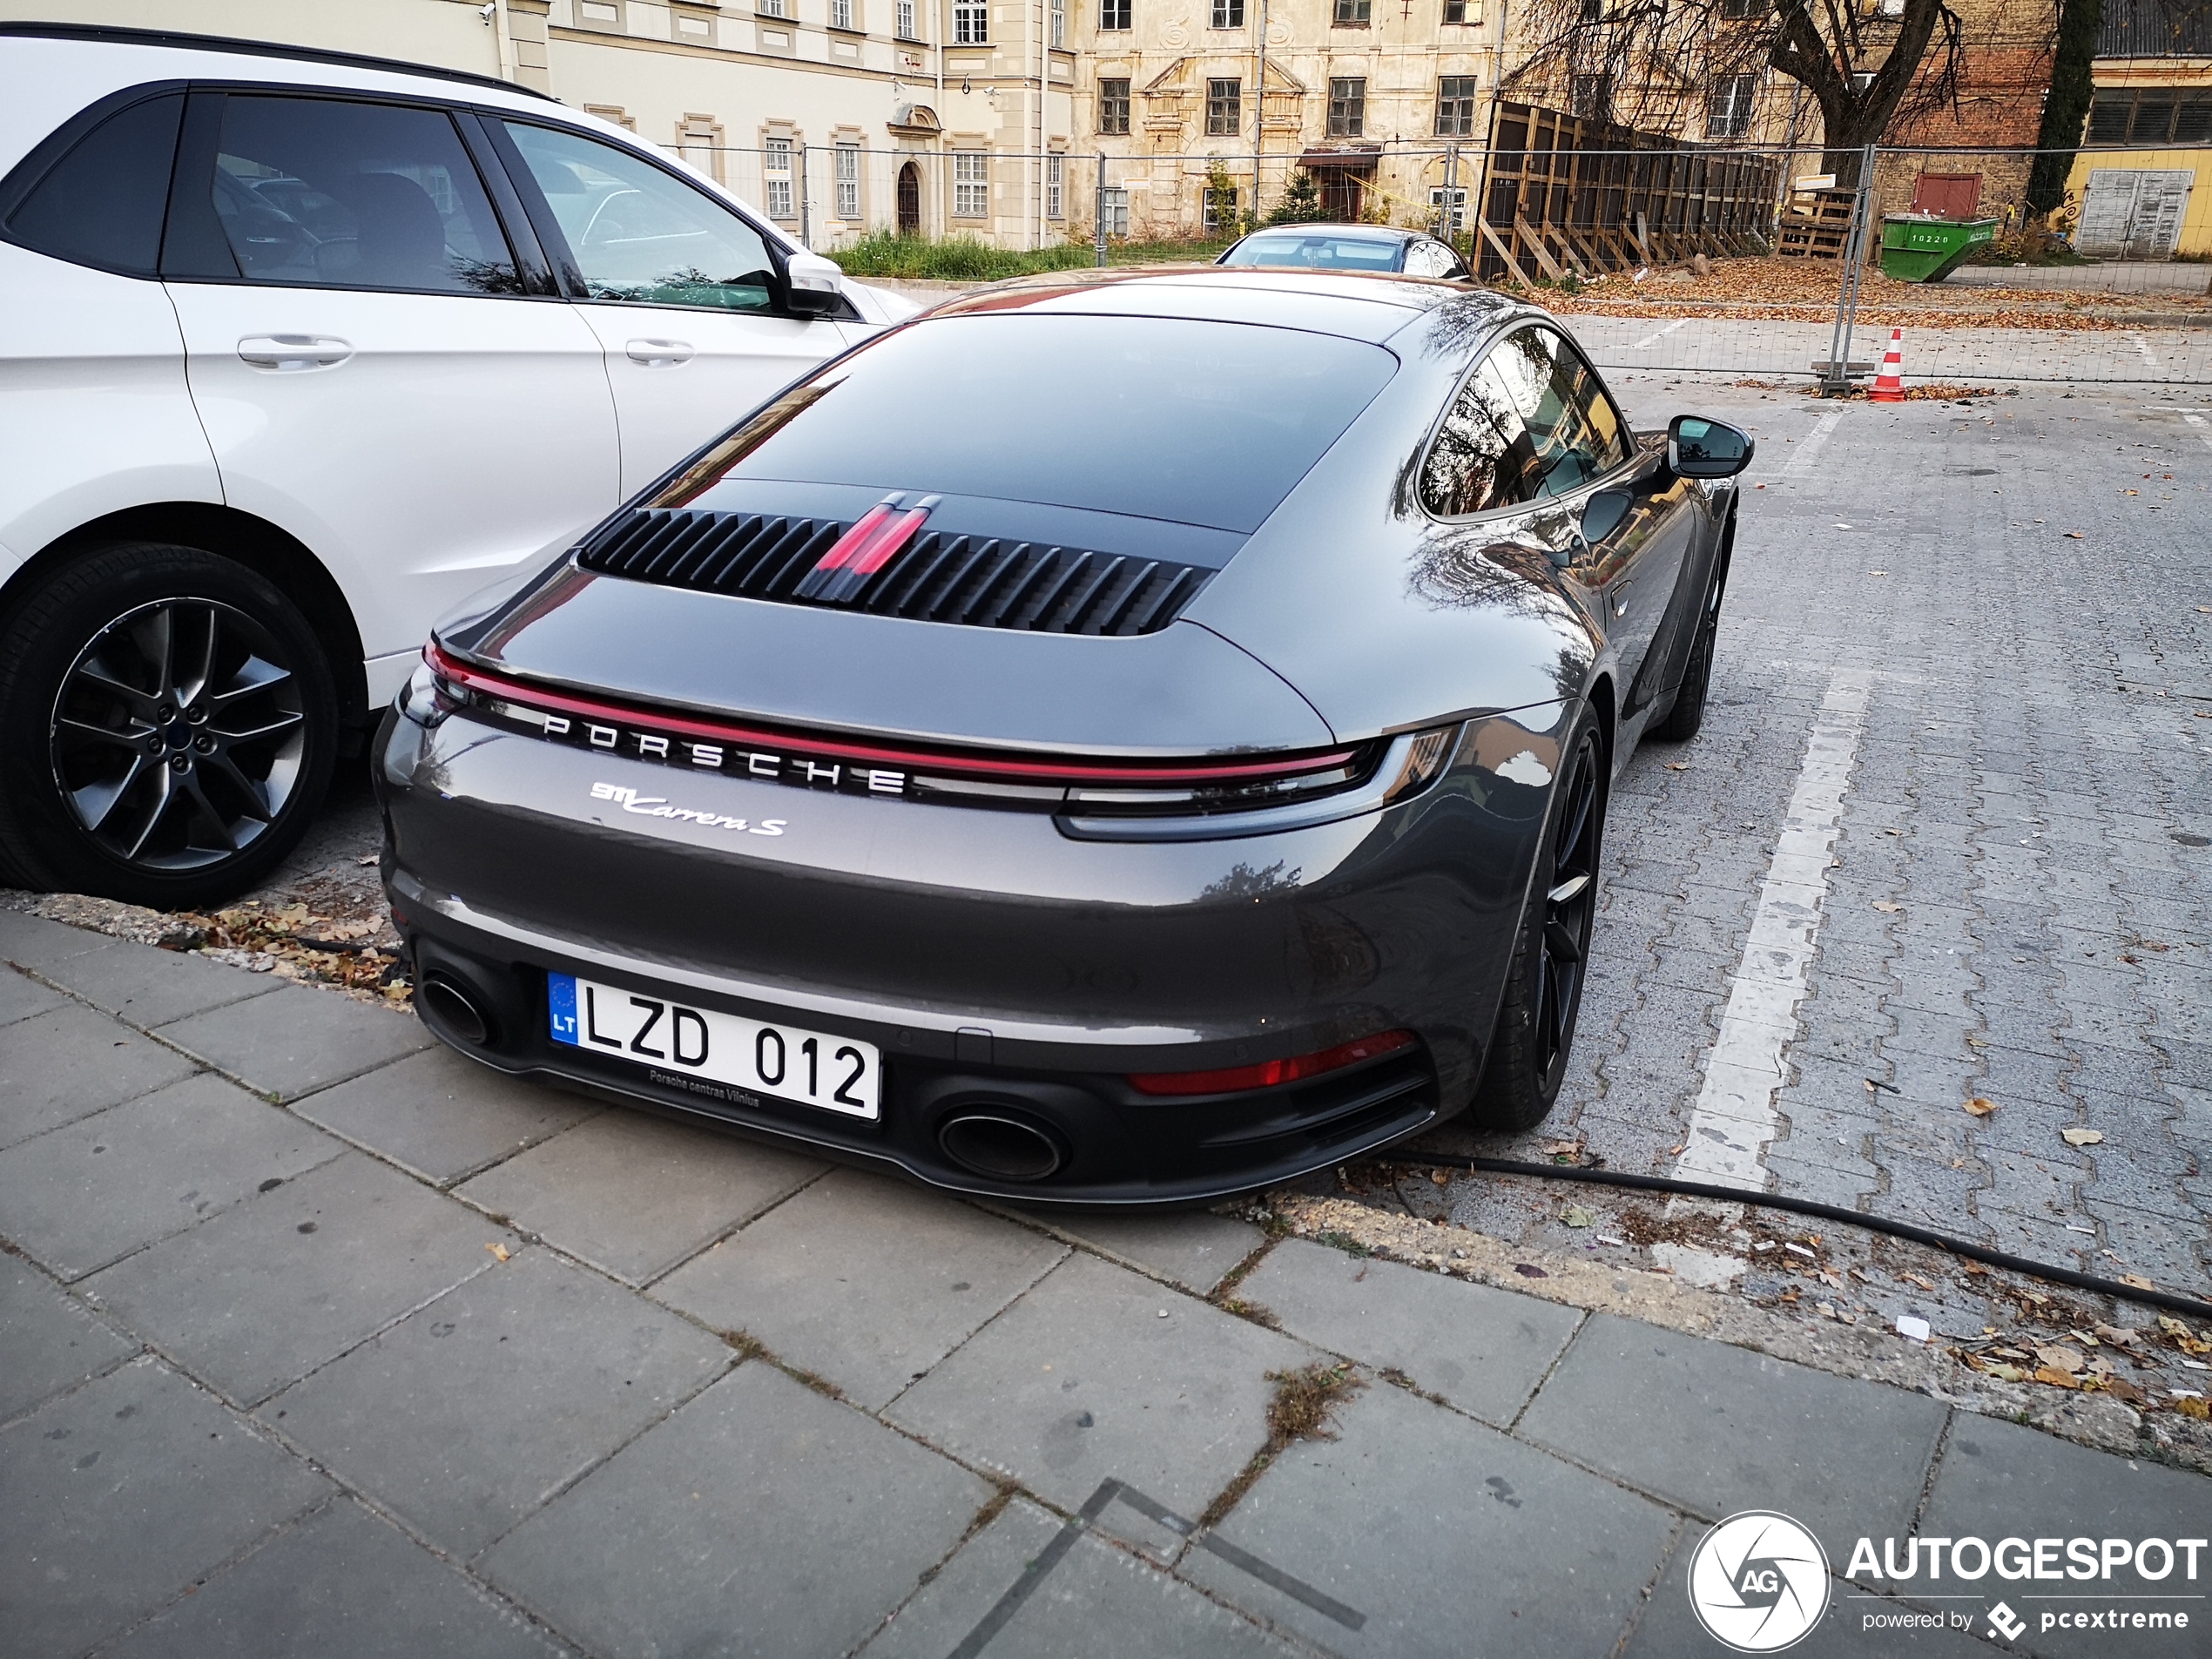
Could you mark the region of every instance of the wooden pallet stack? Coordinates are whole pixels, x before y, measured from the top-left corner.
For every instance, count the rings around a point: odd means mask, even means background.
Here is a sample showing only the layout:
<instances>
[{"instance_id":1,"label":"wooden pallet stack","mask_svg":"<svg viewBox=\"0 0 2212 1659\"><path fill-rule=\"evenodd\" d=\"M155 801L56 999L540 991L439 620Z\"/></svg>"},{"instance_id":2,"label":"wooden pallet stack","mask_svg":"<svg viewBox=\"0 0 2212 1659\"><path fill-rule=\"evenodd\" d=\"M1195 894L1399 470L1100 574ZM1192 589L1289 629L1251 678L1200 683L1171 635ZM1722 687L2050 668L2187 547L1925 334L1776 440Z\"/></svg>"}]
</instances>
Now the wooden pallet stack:
<instances>
[{"instance_id":1,"label":"wooden pallet stack","mask_svg":"<svg viewBox=\"0 0 2212 1659\"><path fill-rule=\"evenodd\" d=\"M1777 220L1774 250L1777 256L1828 260L1841 258L1848 240L1857 193L1849 190L1824 189L1796 194Z\"/></svg>"}]
</instances>

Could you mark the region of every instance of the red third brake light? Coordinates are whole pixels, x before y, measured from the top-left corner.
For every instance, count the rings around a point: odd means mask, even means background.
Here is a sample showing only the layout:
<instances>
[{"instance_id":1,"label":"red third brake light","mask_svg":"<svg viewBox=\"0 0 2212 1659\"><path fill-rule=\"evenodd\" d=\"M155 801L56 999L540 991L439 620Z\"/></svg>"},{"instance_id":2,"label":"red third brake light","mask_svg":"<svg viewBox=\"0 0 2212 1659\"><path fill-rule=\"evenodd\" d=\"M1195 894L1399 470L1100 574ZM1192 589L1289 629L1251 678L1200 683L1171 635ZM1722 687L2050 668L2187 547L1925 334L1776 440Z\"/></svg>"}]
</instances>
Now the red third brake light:
<instances>
[{"instance_id":1,"label":"red third brake light","mask_svg":"<svg viewBox=\"0 0 2212 1659\"><path fill-rule=\"evenodd\" d=\"M1417 1040L1412 1032L1401 1029L1375 1035L1314 1053L1238 1067L1200 1071L1130 1075L1129 1081L1141 1093L1157 1096L1190 1096L1251 1090L1306 1079L1413 1046Z\"/></svg>"}]
</instances>

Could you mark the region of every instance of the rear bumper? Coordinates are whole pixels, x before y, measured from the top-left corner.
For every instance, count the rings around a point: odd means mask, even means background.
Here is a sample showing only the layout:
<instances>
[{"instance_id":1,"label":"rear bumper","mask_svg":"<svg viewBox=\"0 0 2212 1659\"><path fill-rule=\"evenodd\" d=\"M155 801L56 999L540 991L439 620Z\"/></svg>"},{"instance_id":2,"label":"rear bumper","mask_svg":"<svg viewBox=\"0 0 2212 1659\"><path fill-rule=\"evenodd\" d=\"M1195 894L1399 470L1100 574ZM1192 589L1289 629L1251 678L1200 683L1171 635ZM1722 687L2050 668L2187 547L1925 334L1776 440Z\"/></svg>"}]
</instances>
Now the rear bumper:
<instances>
[{"instance_id":1,"label":"rear bumper","mask_svg":"<svg viewBox=\"0 0 2212 1659\"><path fill-rule=\"evenodd\" d=\"M1046 814L878 800L730 779L685 777L450 718L433 731L395 718L380 734L377 778L387 818L386 882L420 977L447 976L482 1004L492 1029L478 1042L424 1005L431 1030L476 1060L894 1168L936 1186L1032 1203L1155 1204L1207 1199L1275 1184L1397 1140L1465 1104L1494 1019L1547 793L1516 757L1542 748L1558 711L1474 722L1451 770L1413 800L1342 823L1222 841L1100 844L1071 839ZM866 1039L883 1053L883 1113L873 1123L775 1102L711 1097L680 1078L553 1042L547 1028L547 972L568 972L699 1007ZM1415 1032L1416 1046L1296 1084L1210 1096L1148 1096L1127 1082L1130 1072L1203 1070L1305 1053L1397 1028ZM1049 1177L1012 1181L962 1165L941 1138L948 1121L979 1111L1030 1125L1063 1154ZM693 825L626 822L590 788L603 780L683 796L683 806L786 826L782 836L700 836Z\"/></svg>"}]
</instances>

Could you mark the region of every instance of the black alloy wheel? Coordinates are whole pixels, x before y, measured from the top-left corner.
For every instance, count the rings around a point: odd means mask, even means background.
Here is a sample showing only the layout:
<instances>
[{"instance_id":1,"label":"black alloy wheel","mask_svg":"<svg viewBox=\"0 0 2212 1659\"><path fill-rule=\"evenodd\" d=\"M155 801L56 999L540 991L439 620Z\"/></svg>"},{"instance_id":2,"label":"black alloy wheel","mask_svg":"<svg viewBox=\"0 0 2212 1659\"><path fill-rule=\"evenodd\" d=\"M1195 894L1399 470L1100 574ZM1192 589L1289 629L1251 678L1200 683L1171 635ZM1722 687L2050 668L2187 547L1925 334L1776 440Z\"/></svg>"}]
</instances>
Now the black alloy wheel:
<instances>
[{"instance_id":1,"label":"black alloy wheel","mask_svg":"<svg viewBox=\"0 0 2212 1659\"><path fill-rule=\"evenodd\" d=\"M1587 974L1597 902L1597 883L1607 796L1606 754L1594 717L1586 711L1571 738L1567 765L1556 786L1508 981L1473 1109L1475 1120L1484 1129L1515 1132L1533 1128L1550 1112L1563 1082Z\"/></svg>"},{"instance_id":2,"label":"black alloy wheel","mask_svg":"<svg viewBox=\"0 0 2212 1659\"><path fill-rule=\"evenodd\" d=\"M0 641L0 862L24 884L83 891L162 907L194 906L227 896L270 870L298 840L330 774L337 723L329 674L313 631L282 593L244 566L193 549L143 546L108 550L61 570L12 614Z\"/></svg>"},{"instance_id":3,"label":"black alloy wheel","mask_svg":"<svg viewBox=\"0 0 2212 1659\"><path fill-rule=\"evenodd\" d=\"M1710 688L1727 570L1727 554L1732 543L1734 524L1731 517L1710 579L1682 680L1666 717L1651 728L1651 735L1658 740L1680 742L1694 738L1701 728Z\"/></svg>"}]
</instances>

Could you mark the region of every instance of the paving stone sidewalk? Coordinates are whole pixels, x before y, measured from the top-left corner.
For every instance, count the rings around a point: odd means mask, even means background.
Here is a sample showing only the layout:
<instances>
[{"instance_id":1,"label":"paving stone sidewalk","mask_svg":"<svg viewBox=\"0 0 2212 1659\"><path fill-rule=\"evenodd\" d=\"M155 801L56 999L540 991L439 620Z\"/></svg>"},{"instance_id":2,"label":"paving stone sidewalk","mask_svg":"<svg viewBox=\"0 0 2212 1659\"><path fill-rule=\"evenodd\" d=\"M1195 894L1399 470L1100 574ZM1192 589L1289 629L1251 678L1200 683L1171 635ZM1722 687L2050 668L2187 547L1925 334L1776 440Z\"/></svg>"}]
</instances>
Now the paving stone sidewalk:
<instances>
[{"instance_id":1,"label":"paving stone sidewalk","mask_svg":"<svg viewBox=\"0 0 2212 1659\"><path fill-rule=\"evenodd\" d=\"M0 917L0 1643L9 1656L705 1656L1045 1659L1051 1656L1658 1656L1714 1652L1683 1593L1687 1553L1711 1521L1746 1507L1780 1509L1814 1529L1839 1571L1857 1536L2202 1533L2212 1487L2201 1475L2091 1451L1919 1394L1330 1248L1215 1215L1019 1217L492 1074L433 1046L411 1016L11 913ZM1865 1610L1916 1607L1843 1581L1806 1654L1986 1652L1969 1634L1865 1636ZM1255 1475L1280 1376L1312 1366L1350 1383L1323 1437L1291 1440ZM2112 1651L2057 1631L2009 1649L2057 1655ZM2195 1635L2159 1652L2212 1652Z\"/></svg>"}]
</instances>

